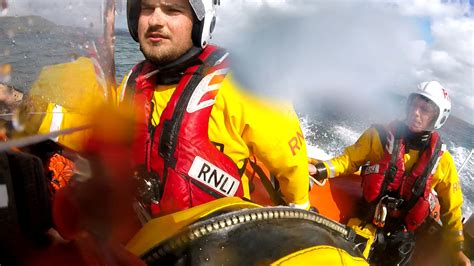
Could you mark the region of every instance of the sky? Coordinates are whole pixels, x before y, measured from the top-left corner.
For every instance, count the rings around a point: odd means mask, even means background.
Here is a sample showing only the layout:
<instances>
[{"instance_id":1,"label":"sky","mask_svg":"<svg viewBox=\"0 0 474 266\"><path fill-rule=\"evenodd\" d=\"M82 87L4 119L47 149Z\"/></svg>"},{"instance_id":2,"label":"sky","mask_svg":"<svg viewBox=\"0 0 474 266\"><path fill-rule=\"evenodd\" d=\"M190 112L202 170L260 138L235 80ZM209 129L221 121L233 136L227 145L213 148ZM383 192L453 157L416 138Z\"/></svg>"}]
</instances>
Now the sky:
<instances>
[{"instance_id":1,"label":"sky","mask_svg":"<svg viewBox=\"0 0 474 266\"><path fill-rule=\"evenodd\" d=\"M284 97L309 99L321 95L332 94L344 101L382 103L381 99L376 97L380 91L388 90L407 95L421 81L438 80L449 90L453 105L453 113L474 125L474 7L466 0L447 1L435 0L346 0L342 1L318 0L221 0L221 6L217 11L217 24L212 42L226 47L232 54L236 77L249 89L263 94ZM100 1L92 0L10 0L9 15L35 14L44 16L60 24L87 26L99 25ZM125 27L124 14L118 14L118 27Z\"/></svg>"},{"instance_id":2,"label":"sky","mask_svg":"<svg viewBox=\"0 0 474 266\"><path fill-rule=\"evenodd\" d=\"M358 103L365 102L376 111L384 107L378 92L384 90L407 96L421 81L437 80L449 90L453 105L453 114L474 125L474 7L467 1L412 0L400 1L372 1L248 0L221 1L214 41L230 50L233 58L236 75L250 89L268 95L277 95L287 98L303 98L310 105L311 99L323 95L333 95L344 101Z\"/></svg>"},{"instance_id":3,"label":"sky","mask_svg":"<svg viewBox=\"0 0 474 266\"><path fill-rule=\"evenodd\" d=\"M102 3L105 1L97 0L7 0L8 4L8 16L25 15L36 15L44 17L58 24L65 25L70 25L84 27L95 27L100 28L101 16L100 18Z\"/></svg>"}]
</instances>

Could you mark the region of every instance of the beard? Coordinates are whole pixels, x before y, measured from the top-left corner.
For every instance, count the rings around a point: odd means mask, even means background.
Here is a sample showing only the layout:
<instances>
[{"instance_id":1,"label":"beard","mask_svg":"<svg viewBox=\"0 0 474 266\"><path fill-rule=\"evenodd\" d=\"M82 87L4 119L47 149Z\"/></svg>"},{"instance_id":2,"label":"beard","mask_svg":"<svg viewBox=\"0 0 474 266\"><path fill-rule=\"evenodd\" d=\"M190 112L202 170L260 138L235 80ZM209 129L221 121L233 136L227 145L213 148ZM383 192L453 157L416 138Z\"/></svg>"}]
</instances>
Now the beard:
<instances>
[{"instance_id":1,"label":"beard","mask_svg":"<svg viewBox=\"0 0 474 266\"><path fill-rule=\"evenodd\" d=\"M147 42L144 37L145 41L140 43L140 49L146 59L158 66L163 66L168 64L174 61L180 57L188 51L193 45L193 44L190 38L188 42L182 42L174 43L167 39L163 45L162 43L156 44L152 44Z\"/></svg>"},{"instance_id":2,"label":"beard","mask_svg":"<svg viewBox=\"0 0 474 266\"><path fill-rule=\"evenodd\" d=\"M157 65L162 66L172 62L180 57L185 51L182 52L177 49L165 49L167 48L160 49L156 46L144 45L140 44L140 49L144 56L147 60L152 62Z\"/></svg>"}]
</instances>

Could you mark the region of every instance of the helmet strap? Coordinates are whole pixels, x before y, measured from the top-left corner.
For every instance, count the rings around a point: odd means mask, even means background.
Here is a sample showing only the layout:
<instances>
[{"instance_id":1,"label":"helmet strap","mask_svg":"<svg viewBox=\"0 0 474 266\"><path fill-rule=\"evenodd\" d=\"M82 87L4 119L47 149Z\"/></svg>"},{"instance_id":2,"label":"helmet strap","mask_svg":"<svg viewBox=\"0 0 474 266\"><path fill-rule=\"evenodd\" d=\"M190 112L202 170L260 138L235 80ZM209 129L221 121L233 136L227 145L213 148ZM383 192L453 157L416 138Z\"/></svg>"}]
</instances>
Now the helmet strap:
<instances>
[{"instance_id":1,"label":"helmet strap","mask_svg":"<svg viewBox=\"0 0 474 266\"><path fill-rule=\"evenodd\" d=\"M197 16L193 11L193 25L191 39L192 37L193 45L196 47L201 48L201 42L202 34L204 26L204 18L200 21L197 17Z\"/></svg>"}]
</instances>

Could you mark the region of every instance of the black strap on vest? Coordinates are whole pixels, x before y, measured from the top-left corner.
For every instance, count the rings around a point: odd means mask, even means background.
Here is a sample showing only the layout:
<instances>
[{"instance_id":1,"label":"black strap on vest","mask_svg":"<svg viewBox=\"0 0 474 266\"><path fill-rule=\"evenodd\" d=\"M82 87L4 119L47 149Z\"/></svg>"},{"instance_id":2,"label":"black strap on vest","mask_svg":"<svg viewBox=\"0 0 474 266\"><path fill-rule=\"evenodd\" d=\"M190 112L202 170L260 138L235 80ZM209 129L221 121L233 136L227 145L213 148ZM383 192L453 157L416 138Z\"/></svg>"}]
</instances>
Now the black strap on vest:
<instances>
[{"instance_id":1,"label":"black strap on vest","mask_svg":"<svg viewBox=\"0 0 474 266\"><path fill-rule=\"evenodd\" d=\"M402 141L401 134L401 127L397 125L395 132L394 139L393 147L391 155L391 159L388 167L384 174L384 178L379 196L379 198L386 194L386 191L389 184L393 182L396 175L398 169L396 164L399 152L400 152L400 146ZM379 133L379 136L384 136L386 137L383 140L381 137L381 142L383 146L383 149L386 149L387 139L387 134L384 128L381 129L376 127ZM379 132L383 132L383 135Z\"/></svg>"},{"instance_id":2,"label":"black strap on vest","mask_svg":"<svg viewBox=\"0 0 474 266\"><path fill-rule=\"evenodd\" d=\"M257 164L251 160L249 160L249 162L252 167L259 176L261 181L263 185L270 197L273 203L277 205L282 205L286 206L287 204L283 197L281 195L275 188L269 178Z\"/></svg>"},{"instance_id":3,"label":"black strap on vest","mask_svg":"<svg viewBox=\"0 0 474 266\"><path fill-rule=\"evenodd\" d=\"M238 170L240 176L242 177L244 175L246 168L246 167L248 163L249 159L245 159L247 160L244 160L244 162L241 168L239 169Z\"/></svg>"},{"instance_id":4,"label":"black strap on vest","mask_svg":"<svg viewBox=\"0 0 474 266\"><path fill-rule=\"evenodd\" d=\"M207 70L216 64L226 53L225 49L217 49L204 61L192 75L193 75L188 82L182 92L174 109L172 117L170 120L163 121L163 127L159 142L158 152L160 156L162 156L164 160L164 172L162 176L163 185L166 181L168 167L174 168L176 166L177 160L174 156L177 144L177 140L182 121L185 111L184 111L187 104L195 89L204 77Z\"/></svg>"},{"instance_id":5,"label":"black strap on vest","mask_svg":"<svg viewBox=\"0 0 474 266\"><path fill-rule=\"evenodd\" d=\"M422 197L429 178L430 177L434 167L439 157L439 154L442 148L442 143L438 138L438 140L435 147L434 152L428 163L421 176L417 177L415 182L412 188L412 195L410 199L407 203L406 206L406 210L410 210L416 203L420 197Z\"/></svg>"}]
</instances>

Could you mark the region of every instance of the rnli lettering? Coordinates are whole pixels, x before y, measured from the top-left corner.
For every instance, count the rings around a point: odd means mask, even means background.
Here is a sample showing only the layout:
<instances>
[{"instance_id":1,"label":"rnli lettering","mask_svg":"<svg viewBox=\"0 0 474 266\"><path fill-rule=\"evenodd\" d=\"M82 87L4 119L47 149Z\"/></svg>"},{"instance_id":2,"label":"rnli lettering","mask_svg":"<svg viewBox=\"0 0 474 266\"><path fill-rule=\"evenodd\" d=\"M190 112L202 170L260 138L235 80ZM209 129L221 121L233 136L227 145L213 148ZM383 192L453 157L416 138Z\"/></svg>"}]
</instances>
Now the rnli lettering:
<instances>
[{"instance_id":1,"label":"rnli lettering","mask_svg":"<svg viewBox=\"0 0 474 266\"><path fill-rule=\"evenodd\" d=\"M304 137L302 133L300 132L296 132L296 136L290 139L288 143L290 148L293 155L294 156L296 155L297 151L301 150L301 149L303 146Z\"/></svg>"},{"instance_id":2,"label":"rnli lettering","mask_svg":"<svg viewBox=\"0 0 474 266\"><path fill-rule=\"evenodd\" d=\"M460 182L455 182L457 183L452 184L452 189L453 193L455 193L459 191L460 184L458 183Z\"/></svg>"},{"instance_id":3,"label":"rnli lettering","mask_svg":"<svg viewBox=\"0 0 474 266\"><path fill-rule=\"evenodd\" d=\"M211 188L216 191L229 197L234 196L240 184L240 182L235 178L231 176L221 169L209 162L198 156L194 160L190 169L188 175L199 182Z\"/></svg>"}]
</instances>

